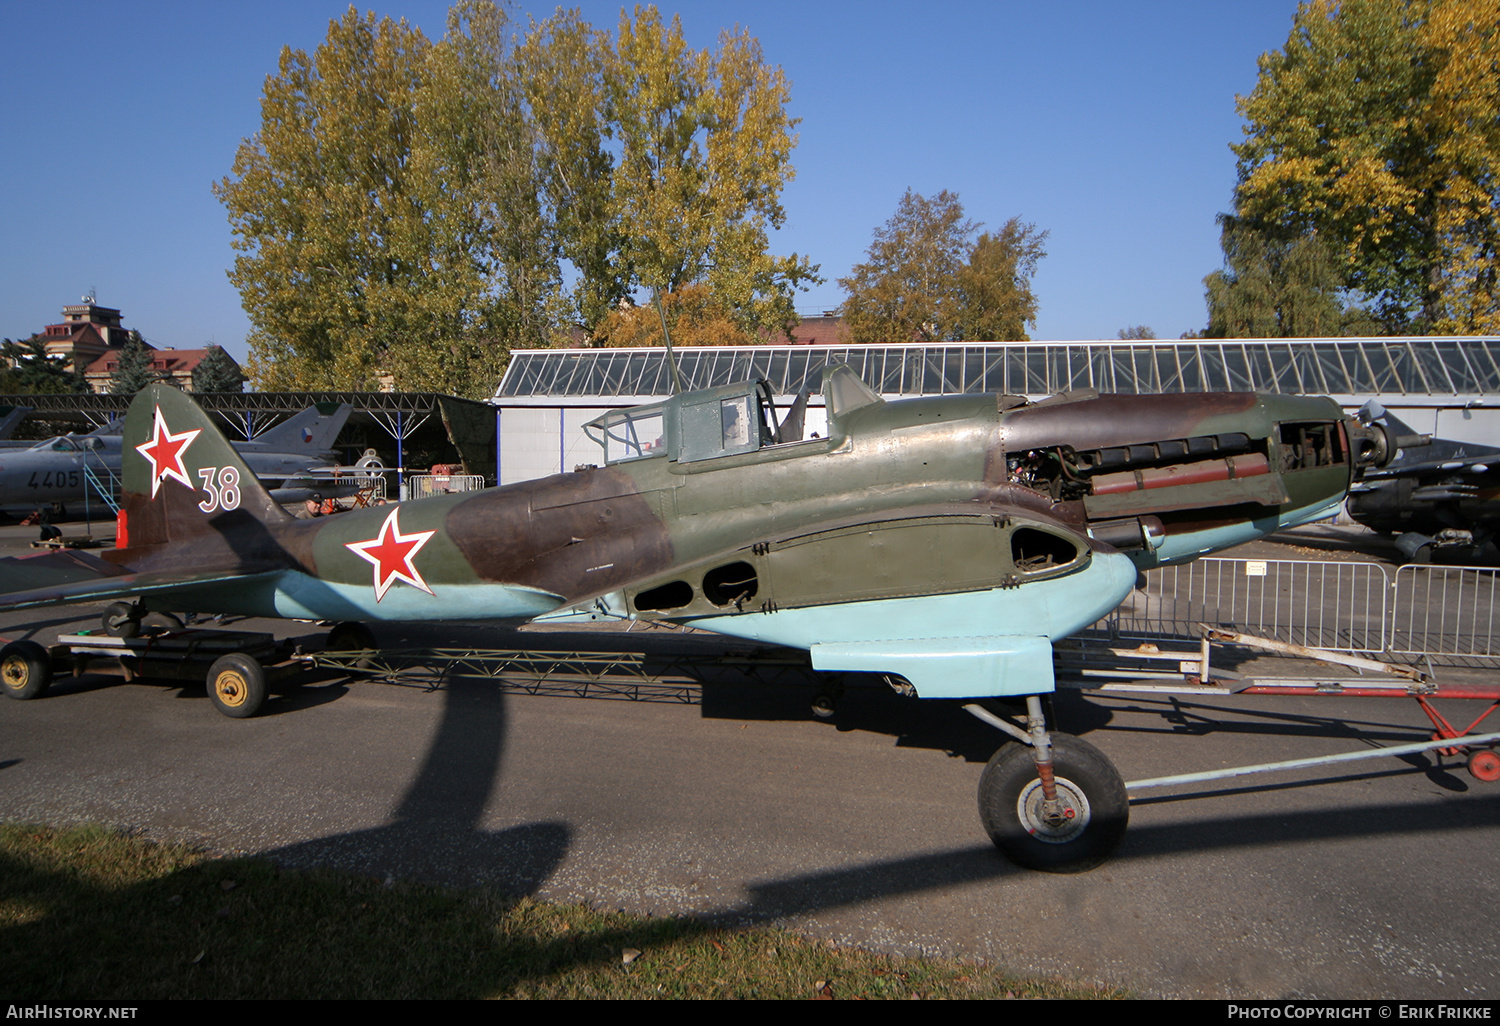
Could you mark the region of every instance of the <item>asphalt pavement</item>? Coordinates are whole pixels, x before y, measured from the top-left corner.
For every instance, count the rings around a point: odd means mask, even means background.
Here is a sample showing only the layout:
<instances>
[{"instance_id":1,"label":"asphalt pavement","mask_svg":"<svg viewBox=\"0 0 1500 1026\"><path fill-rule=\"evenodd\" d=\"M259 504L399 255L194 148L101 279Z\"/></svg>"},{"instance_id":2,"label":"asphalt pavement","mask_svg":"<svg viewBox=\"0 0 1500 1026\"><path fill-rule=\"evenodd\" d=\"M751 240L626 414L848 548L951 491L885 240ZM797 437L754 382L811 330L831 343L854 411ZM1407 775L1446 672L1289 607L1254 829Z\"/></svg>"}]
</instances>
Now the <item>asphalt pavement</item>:
<instances>
[{"instance_id":1,"label":"asphalt pavement","mask_svg":"<svg viewBox=\"0 0 1500 1026\"><path fill-rule=\"evenodd\" d=\"M1487 921L1500 902L1500 785L1477 783L1456 761L1425 755L1156 792L1132 802L1130 830L1114 859L1096 871L1061 876L1020 870L995 853L978 822L975 786L1000 736L950 703L905 699L882 687L851 687L831 722L810 715L813 684L694 683L650 701L521 693L481 681L455 682L439 690L334 679L273 698L261 717L233 721L215 713L202 689L89 676L58 681L41 700L0 703L0 819L54 823L103 822L229 852L259 852L296 866L334 866L380 877L417 878L661 914L784 924L814 936L890 951L959 954L1034 972L1128 986L1141 994L1180 997L1491 998L1500 995L1500 940ZM1060 695L1059 724L1106 751L1127 780L1390 745L1426 737L1424 714L1410 699L1111 697ZM684 632L390 625L376 630L381 643L563 649L598 647L708 657L736 643ZM98 622L98 607L0 614L0 634L41 639ZM1249 553L1340 552L1349 534L1313 530ZM310 635L315 625L243 620L235 628ZM0 555L23 549L33 529L0 528Z\"/></svg>"}]
</instances>

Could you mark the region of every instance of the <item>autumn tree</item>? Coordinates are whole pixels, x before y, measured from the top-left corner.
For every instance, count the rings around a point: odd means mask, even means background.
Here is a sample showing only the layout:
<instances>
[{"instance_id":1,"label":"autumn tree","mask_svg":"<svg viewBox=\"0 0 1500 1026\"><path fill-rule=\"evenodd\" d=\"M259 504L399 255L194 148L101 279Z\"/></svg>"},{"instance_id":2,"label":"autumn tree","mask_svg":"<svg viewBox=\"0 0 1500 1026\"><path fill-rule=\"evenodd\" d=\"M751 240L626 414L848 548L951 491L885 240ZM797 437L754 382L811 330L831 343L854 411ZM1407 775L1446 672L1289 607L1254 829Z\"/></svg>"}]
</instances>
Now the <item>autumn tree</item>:
<instances>
[{"instance_id":1,"label":"autumn tree","mask_svg":"<svg viewBox=\"0 0 1500 1026\"><path fill-rule=\"evenodd\" d=\"M490 100L484 66L459 15L439 48L406 23L361 15L351 8L312 55L284 48L278 74L265 82L260 133L240 145L231 175L217 184L215 192L228 210L239 256L230 275L252 320L250 373L262 388L374 388L384 373L399 387L487 395L502 365L488 339L506 320L497 312L511 296L494 294L493 223L510 209L487 221L480 213L493 196L477 198L470 180L488 172L487 135L460 130L480 102ZM498 132L487 106L475 122Z\"/></svg>"},{"instance_id":2,"label":"autumn tree","mask_svg":"<svg viewBox=\"0 0 1500 1026\"><path fill-rule=\"evenodd\" d=\"M1027 339L1025 326L1035 322L1037 306L1030 279L1043 255L1047 233L1013 218L998 233L975 236L981 225L967 218L957 195L945 190L929 200L907 189L891 219L877 229L866 259L838 282L849 294L841 309L850 337L859 344L897 344L922 341Z\"/></svg>"},{"instance_id":3,"label":"autumn tree","mask_svg":"<svg viewBox=\"0 0 1500 1026\"><path fill-rule=\"evenodd\" d=\"M1025 340L1027 325L1035 325L1038 302L1029 285L1038 263L1045 254L1044 243L1048 232L1037 232L1034 226L1012 217L997 234L983 233L977 239L958 275L958 287L962 305L957 327L957 337L967 340Z\"/></svg>"},{"instance_id":4,"label":"autumn tree","mask_svg":"<svg viewBox=\"0 0 1500 1026\"><path fill-rule=\"evenodd\" d=\"M648 347L664 345L663 319L669 324L673 346L752 345L774 340L774 335L752 336L734 319L705 284L687 284L662 296L662 309L659 314L654 303L642 305L627 303L618 306L609 313L595 330L596 339L607 347Z\"/></svg>"},{"instance_id":5,"label":"autumn tree","mask_svg":"<svg viewBox=\"0 0 1500 1026\"><path fill-rule=\"evenodd\" d=\"M429 41L406 23L360 15L351 7L313 55L283 47L278 73L265 81L260 132L240 145L230 175L216 185L215 193L228 209L237 256L230 276L252 321L250 368L261 388L372 388L393 339L439 331L462 315L451 303L441 303L453 267L433 253L431 227L422 189L411 173L411 146L417 132L415 102Z\"/></svg>"},{"instance_id":6,"label":"autumn tree","mask_svg":"<svg viewBox=\"0 0 1500 1026\"><path fill-rule=\"evenodd\" d=\"M637 7L633 20L622 13L617 35L604 57L609 132L614 144L612 213L618 224L623 258L633 271L635 284L651 294L673 293L687 285L704 284L727 315L748 334L775 327L785 334L796 321L792 298L797 287L817 281L816 268L801 256L777 257L768 254L768 233L785 222L779 194L793 175L790 159L796 121L785 112L790 90L781 69L766 64L758 41L742 30L721 33L717 51L694 51L686 45L678 18L665 25L655 7Z\"/></svg>"},{"instance_id":7,"label":"autumn tree","mask_svg":"<svg viewBox=\"0 0 1500 1026\"><path fill-rule=\"evenodd\" d=\"M1500 330L1496 261L1500 232L1500 0L1314 0L1299 7L1286 48L1260 57L1257 87L1237 105L1246 122L1244 143L1233 147L1239 159L1235 221L1247 231L1226 240L1231 277L1242 285L1260 257L1245 250L1264 245L1267 265L1326 258L1314 251L1325 245L1339 284L1367 303L1389 332L1472 332ZM1231 245L1242 251L1237 269Z\"/></svg>"},{"instance_id":8,"label":"autumn tree","mask_svg":"<svg viewBox=\"0 0 1500 1026\"><path fill-rule=\"evenodd\" d=\"M261 132L240 147L231 173L214 190L228 210L238 253L231 276L252 319L250 372L262 388L371 387L384 375L398 386L487 394L511 345L535 346L570 337L577 322L594 332L624 302L694 286L696 293L671 308L712 309L747 340L794 321L791 294L817 278L805 258L770 256L767 234L783 222L779 193L791 174L792 120L785 114L786 83L747 33L726 33L717 51L694 51L653 7L622 17L617 38L595 31L574 13L562 12L520 34L491 0L461 0L451 9L445 38L433 44L413 27L349 10L312 56L287 48L264 90Z\"/></svg>"}]
</instances>

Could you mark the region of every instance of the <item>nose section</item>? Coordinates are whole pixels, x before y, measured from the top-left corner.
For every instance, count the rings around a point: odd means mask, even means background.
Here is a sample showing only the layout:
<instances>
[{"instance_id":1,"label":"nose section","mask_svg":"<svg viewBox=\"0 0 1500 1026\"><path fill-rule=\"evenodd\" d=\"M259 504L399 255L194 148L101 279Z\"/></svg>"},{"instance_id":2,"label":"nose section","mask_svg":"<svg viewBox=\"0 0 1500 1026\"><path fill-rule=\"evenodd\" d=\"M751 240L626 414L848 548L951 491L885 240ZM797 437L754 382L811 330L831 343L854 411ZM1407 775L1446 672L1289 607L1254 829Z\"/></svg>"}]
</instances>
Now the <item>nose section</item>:
<instances>
[{"instance_id":1,"label":"nose section","mask_svg":"<svg viewBox=\"0 0 1500 1026\"><path fill-rule=\"evenodd\" d=\"M1396 459L1398 451L1431 445L1433 436L1415 432L1407 425L1378 407L1374 409L1368 404L1357 416L1344 418L1344 427L1347 433L1356 468L1362 470L1384 468Z\"/></svg>"}]
</instances>

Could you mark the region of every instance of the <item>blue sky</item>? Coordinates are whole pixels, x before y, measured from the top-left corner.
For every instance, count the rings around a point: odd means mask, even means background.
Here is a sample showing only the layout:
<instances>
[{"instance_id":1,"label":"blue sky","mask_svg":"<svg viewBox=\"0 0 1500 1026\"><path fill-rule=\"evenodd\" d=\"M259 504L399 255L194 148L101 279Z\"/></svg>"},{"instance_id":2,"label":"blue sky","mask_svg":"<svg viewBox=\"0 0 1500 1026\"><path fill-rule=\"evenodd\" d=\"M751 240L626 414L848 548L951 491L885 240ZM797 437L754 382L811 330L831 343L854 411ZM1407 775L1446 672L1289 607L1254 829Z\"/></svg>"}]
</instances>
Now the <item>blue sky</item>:
<instances>
[{"instance_id":1,"label":"blue sky","mask_svg":"<svg viewBox=\"0 0 1500 1026\"><path fill-rule=\"evenodd\" d=\"M798 174L782 196L788 219L771 250L809 255L828 280L796 301L804 314L833 308L844 298L836 280L863 258L875 228L891 216L904 190L958 193L970 217L994 227L1015 216L1051 233L1037 276L1038 339L1112 339L1122 327L1144 323L1166 339L1206 323L1201 279L1221 264L1215 215L1228 207L1235 178L1231 144L1243 137L1234 97L1254 87L1258 55L1285 45L1296 5L1292 0L1238 0L1234 3L972 3L703 2L660 5L664 15L679 14L690 44L712 47L721 28L744 25L789 77L800 142L792 157ZM0 336L24 338L91 289L155 345L188 348L215 342L243 359L249 323L225 274L233 259L228 221L209 187L228 173L238 143L258 130L260 92L284 45L312 51L349 5L331 0L92 2L0 1ZM441 36L447 3L391 0L373 9ZM584 2L583 16L601 29L618 24L620 4ZM544 19L554 7L521 3L519 11Z\"/></svg>"}]
</instances>

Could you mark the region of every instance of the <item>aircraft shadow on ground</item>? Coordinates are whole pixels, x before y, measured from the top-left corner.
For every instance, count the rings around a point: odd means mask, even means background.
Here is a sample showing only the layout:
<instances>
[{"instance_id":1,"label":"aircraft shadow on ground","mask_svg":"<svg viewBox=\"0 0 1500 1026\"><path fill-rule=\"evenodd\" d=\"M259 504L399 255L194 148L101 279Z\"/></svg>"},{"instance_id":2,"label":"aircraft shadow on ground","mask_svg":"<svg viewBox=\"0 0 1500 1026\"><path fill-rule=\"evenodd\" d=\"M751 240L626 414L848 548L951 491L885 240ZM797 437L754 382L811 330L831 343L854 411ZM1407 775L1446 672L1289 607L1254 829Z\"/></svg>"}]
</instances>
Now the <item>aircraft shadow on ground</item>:
<instances>
[{"instance_id":1,"label":"aircraft shadow on ground","mask_svg":"<svg viewBox=\"0 0 1500 1026\"><path fill-rule=\"evenodd\" d=\"M1262 541L1283 545L1288 547L1319 551L1347 553L1363 556L1370 561L1381 561L1400 562L1402 558L1391 537L1371 531L1351 531L1347 529L1323 532L1305 529L1279 532L1265 537Z\"/></svg>"},{"instance_id":2,"label":"aircraft shadow on ground","mask_svg":"<svg viewBox=\"0 0 1500 1026\"><path fill-rule=\"evenodd\" d=\"M267 854L279 861L299 865L330 865L374 875L391 874L453 884L499 886L509 894L532 894L568 854L572 829L564 822L534 823L488 832L480 826L499 778L510 702L515 699L477 682L459 682L443 691L443 714L423 763L397 805L391 824L279 848ZM1190 824L1138 825L1132 828L1115 859L1152 858L1194 851L1243 848L1348 837L1440 832L1492 827L1500 818L1500 796L1488 796L1458 803L1412 802L1339 810L1210 817ZM751 901L729 912L752 922L892 895L1024 873L1004 860L990 845L982 845L750 886ZM1293 786L1281 782L1175 796L1173 800ZM1419 757L1410 769L1344 777L1350 779L1418 772L1428 762Z\"/></svg>"},{"instance_id":3,"label":"aircraft shadow on ground","mask_svg":"<svg viewBox=\"0 0 1500 1026\"><path fill-rule=\"evenodd\" d=\"M567 821L532 822L492 831L481 826L500 776L512 697L479 682L458 682L442 691L443 713L421 766L397 804L390 823L285 846L263 853L278 863L297 868L331 868L380 879L419 880L462 887L483 886L513 898L538 892L567 857L574 834ZM1037 877L1008 863L988 843L968 845L849 867L744 882L745 900L704 913L591 935L586 946L571 938L495 939L496 945L522 948L494 976L464 978L450 996L477 997L508 993L518 985L617 955L620 946L650 947L717 930L755 924L793 925L799 918L878 901L977 885L1032 885ZM1357 837L1377 838L1416 833L1432 838L1492 829L1500 817L1500 796L1454 802L1407 802L1332 811L1320 810L1229 816L1208 814L1193 823L1136 823L1114 858L1117 863L1154 860L1193 853L1319 843ZM402 951L368 953L366 996L397 995L405 967ZM9 927L5 940L15 951L28 949L28 925ZM353 945L333 953L345 966L363 948Z\"/></svg>"},{"instance_id":4,"label":"aircraft shadow on ground","mask_svg":"<svg viewBox=\"0 0 1500 1026\"><path fill-rule=\"evenodd\" d=\"M393 824L286 847L267 854L290 865L332 865L352 871L457 884L490 886L512 895L534 894L567 856L572 831L566 822L533 823L492 832L478 826L498 778L508 702L513 698L473 684L453 688L446 694L443 720L422 768L400 802ZM1416 833L1429 837L1489 829L1500 819L1500 796L1460 802L1411 802L1347 809L1228 816L1208 814L1195 822L1166 824L1136 823L1115 855L1115 862L1145 861L1207 851L1313 844L1356 837L1386 837ZM745 883L745 901L677 920L670 937L745 925L793 923L797 918L871 902L972 885L1034 881L1034 874L1011 865L987 843L836 869ZM599 959L598 949L578 953L564 941L542 944L536 958L552 972ZM600 942L642 944L641 927Z\"/></svg>"}]
</instances>

